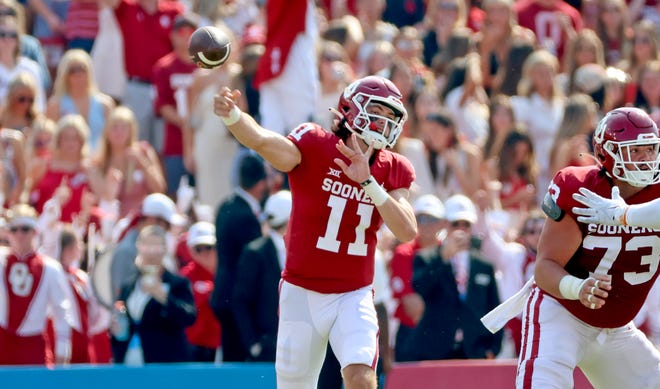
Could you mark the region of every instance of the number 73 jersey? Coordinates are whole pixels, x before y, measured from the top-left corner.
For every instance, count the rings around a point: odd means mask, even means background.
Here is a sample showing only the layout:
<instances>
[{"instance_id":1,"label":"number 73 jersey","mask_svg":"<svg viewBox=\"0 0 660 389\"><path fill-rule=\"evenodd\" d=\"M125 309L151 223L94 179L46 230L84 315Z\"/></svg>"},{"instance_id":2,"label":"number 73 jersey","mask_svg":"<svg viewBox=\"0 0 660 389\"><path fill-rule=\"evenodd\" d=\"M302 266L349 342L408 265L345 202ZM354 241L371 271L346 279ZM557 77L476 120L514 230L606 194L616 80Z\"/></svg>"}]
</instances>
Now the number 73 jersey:
<instances>
[{"instance_id":1,"label":"number 73 jersey","mask_svg":"<svg viewBox=\"0 0 660 389\"><path fill-rule=\"evenodd\" d=\"M300 164L288 173L293 203L287 238L287 258L283 276L286 281L298 286L321 293L343 293L369 285L373 282L374 268L374 255L376 247L376 234L382 222L376 207L358 183L348 178L333 160L341 157L347 164L351 163L335 148L340 138L315 124L306 123L293 130L288 136L297 146L302 156ZM409 188L415 178L412 166L405 157L387 150L379 150L371 167L371 174L388 192L400 188Z\"/></svg>"},{"instance_id":2,"label":"number 73 jersey","mask_svg":"<svg viewBox=\"0 0 660 389\"><path fill-rule=\"evenodd\" d=\"M582 244L564 268L576 277L585 278L593 274L607 274L612 276L612 289L602 309L592 310L585 307L577 300L559 300L572 314L590 325L606 328L612 328L624 325L633 319L640 309L658 276L658 267L660 260L660 231L646 228L627 226L609 226L597 224L585 224L576 221L581 229L583 236ZM572 198L572 194L578 191L578 187L585 187L604 197L610 198L612 185L609 180L596 166L587 167L571 167L560 170L551 183L545 202L554 202L569 217L576 219L576 215L572 213L572 208L584 206ZM660 183L646 187L625 201L630 204L644 203L660 196Z\"/></svg>"}]
</instances>

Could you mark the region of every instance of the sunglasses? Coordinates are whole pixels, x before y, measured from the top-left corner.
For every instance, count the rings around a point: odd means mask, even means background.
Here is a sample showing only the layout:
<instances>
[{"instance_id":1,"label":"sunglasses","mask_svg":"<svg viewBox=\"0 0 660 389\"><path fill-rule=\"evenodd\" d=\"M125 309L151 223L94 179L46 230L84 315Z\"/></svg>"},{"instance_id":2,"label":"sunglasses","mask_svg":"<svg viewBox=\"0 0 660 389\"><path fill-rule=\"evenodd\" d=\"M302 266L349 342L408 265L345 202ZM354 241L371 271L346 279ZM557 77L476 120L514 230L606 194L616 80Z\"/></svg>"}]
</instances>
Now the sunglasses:
<instances>
[{"instance_id":1,"label":"sunglasses","mask_svg":"<svg viewBox=\"0 0 660 389\"><path fill-rule=\"evenodd\" d=\"M17 226L13 227L10 227L9 231L12 233L16 233L18 232L27 233L33 231L33 228L28 226Z\"/></svg>"},{"instance_id":2,"label":"sunglasses","mask_svg":"<svg viewBox=\"0 0 660 389\"><path fill-rule=\"evenodd\" d=\"M471 223L467 221L459 220L458 220L450 223L451 227L456 228L469 228L471 227Z\"/></svg>"},{"instance_id":3,"label":"sunglasses","mask_svg":"<svg viewBox=\"0 0 660 389\"><path fill-rule=\"evenodd\" d=\"M338 56L328 55L324 55L322 58L322 60L330 62L342 61L342 58Z\"/></svg>"},{"instance_id":4,"label":"sunglasses","mask_svg":"<svg viewBox=\"0 0 660 389\"><path fill-rule=\"evenodd\" d=\"M441 3L436 7L440 10L450 11L454 11L458 10L458 5L454 3Z\"/></svg>"},{"instance_id":5,"label":"sunglasses","mask_svg":"<svg viewBox=\"0 0 660 389\"><path fill-rule=\"evenodd\" d=\"M442 219L439 219L430 215L426 214L420 214L416 216L416 217L418 224L427 224L436 223L440 221Z\"/></svg>"},{"instance_id":6,"label":"sunglasses","mask_svg":"<svg viewBox=\"0 0 660 389\"><path fill-rule=\"evenodd\" d=\"M651 38L645 37L635 37L633 43L636 44L651 44Z\"/></svg>"},{"instance_id":7,"label":"sunglasses","mask_svg":"<svg viewBox=\"0 0 660 389\"><path fill-rule=\"evenodd\" d=\"M18 37L18 35L17 31L0 31L0 38L12 38L14 39Z\"/></svg>"},{"instance_id":8,"label":"sunglasses","mask_svg":"<svg viewBox=\"0 0 660 389\"><path fill-rule=\"evenodd\" d=\"M34 101L34 97L30 96L20 96L18 97L17 98L17 102L22 103L28 103L32 104Z\"/></svg>"},{"instance_id":9,"label":"sunglasses","mask_svg":"<svg viewBox=\"0 0 660 389\"><path fill-rule=\"evenodd\" d=\"M48 146L51 142L51 140L49 139L35 139L33 146L36 148L42 148Z\"/></svg>"},{"instance_id":10,"label":"sunglasses","mask_svg":"<svg viewBox=\"0 0 660 389\"><path fill-rule=\"evenodd\" d=\"M208 245L199 245L194 247L194 251L199 254L206 252L212 251L214 248L214 246Z\"/></svg>"}]
</instances>

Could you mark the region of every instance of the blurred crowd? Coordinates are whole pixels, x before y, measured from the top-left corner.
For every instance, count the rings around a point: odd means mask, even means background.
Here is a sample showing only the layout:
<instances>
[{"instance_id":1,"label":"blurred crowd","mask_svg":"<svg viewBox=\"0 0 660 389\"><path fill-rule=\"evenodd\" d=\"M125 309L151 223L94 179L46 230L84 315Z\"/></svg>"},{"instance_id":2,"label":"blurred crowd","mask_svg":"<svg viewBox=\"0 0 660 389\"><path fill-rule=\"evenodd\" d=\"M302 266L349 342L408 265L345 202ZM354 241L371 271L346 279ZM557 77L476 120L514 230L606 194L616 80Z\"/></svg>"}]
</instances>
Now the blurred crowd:
<instances>
[{"instance_id":1,"label":"blurred crowd","mask_svg":"<svg viewBox=\"0 0 660 389\"><path fill-rule=\"evenodd\" d=\"M38 322L21 333L21 318L0 323L0 337L45 335L46 361L141 364L152 362L209 361L274 361L279 274L285 262L284 243L291 201L286 177L237 143L213 111L213 96L222 85L241 90L240 107L270 129L286 133L305 120L331 128L338 97L354 79L375 73L391 79L403 94L410 118L394 149L411 160L417 176L411 191L420 234L413 242L399 244L385 228L381 231L375 288L381 323L381 369L386 374L393 362L461 358L515 358L520 344L520 319L512 319L500 333L491 334L478 322L481 316L518 291L533 273L537 240L545 219L540 206L554 172L566 166L594 164L591 136L598 122L607 111L620 106L639 106L660 123L660 3L656 0L325 0L292 0L286 12L304 21L300 26L283 26L269 0L0 0L0 202L4 204L0 235L8 257L34 252L59 260L63 292L56 295L76 303L49 302L65 311L38 319L22 311L16 314ZM229 63L212 70L198 69L188 57L187 42L194 29L213 24L232 38ZM660 345L660 292L655 288L635 323ZM276 40L292 30L312 43L305 54L278 51ZM3 282L13 291L22 273L13 271L7 262ZM9 364L35 362L29 358L0 361ZM306 66L294 71L289 57ZM71 351L58 341L71 337ZM295 10L308 4L310 17ZM441 253L452 262L432 261ZM33 247L19 240L35 237Z\"/></svg>"}]
</instances>

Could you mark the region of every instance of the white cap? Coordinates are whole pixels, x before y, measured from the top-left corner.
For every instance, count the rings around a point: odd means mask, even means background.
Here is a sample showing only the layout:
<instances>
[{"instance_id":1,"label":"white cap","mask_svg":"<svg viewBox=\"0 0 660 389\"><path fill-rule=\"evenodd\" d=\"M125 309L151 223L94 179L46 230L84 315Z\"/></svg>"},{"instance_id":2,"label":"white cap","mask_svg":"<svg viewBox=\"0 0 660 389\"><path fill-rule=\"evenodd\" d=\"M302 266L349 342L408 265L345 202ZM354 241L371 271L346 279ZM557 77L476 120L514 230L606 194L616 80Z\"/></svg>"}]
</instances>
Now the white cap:
<instances>
[{"instance_id":1,"label":"white cap","mask_svg":"<svg viewBox=\"0 0 660 389\"><path fill-rule=\"evenodd\" d=\"M466 196L458 194L452 196L445 202L446 214L446 218L449 222L460 221L467 221L473 224L477 221L477 214L475 204Z\"/></svg>"},{"instance_id":2,"label":"white cap","mask_svg":"<svg viewBox=\"0 0 660 389\"><path fill-rule=\"evenodd\" d=\"M434 195L430 194L426 194L417 198L413 203L413 208L415 215L425 214L433 217L439 219L445 219L445 208L443 204L439 198Z\"/></svg>"},{"instance_id":3,"label":"white cap","mask_svg":"<svg viewBox=\"0 0 660 389\"><path fill-rule=\"evenodd\" d=\"M216 245L216 230L214 224L205 221L201 221L196 223L191 226L188 232L187 245L189 247L193 247L199 245Z\"/></svg>"},{"instance_id":4,"label":"white cap","mask_svg":"<svg viewBox=\"0 0 660 389\"><path fill-rule=\"evenodd\" d=\"M595 93L597 91L602 87L607 77L606 69L602 66L594 63L590 63L581 66L576 69L574 75L574 81L575 85L581 92L589 94Z\"/></svg>"},{"instance_id":5,"label":"white cap","mask_svg":"<svg viewBox=\"0 0 660 389\"><path fill-rule=\"evenodd\" d=\"M193 208L195 216L198 221L202 221L213 222L214 220L214 212L213 208L209 205L205 204L194 203Z\"/></svg>"},{"instance_id":6,"label":"white cap","mask_svg":"<svg viewBox=\"0 0 660 389\"><path fill-rule=\"evenodd\" d=\"M141 212L141 216L157 217L162 219L173 225L181 225L184 221L183 217L176 212L176 205L169 197L161 193L152 193L145 197L142 203Z\"/></svg>"},{"instance_id":7,"label":"white cap","mask_svg":"<svg viewBox=\"0 0 660 389\"><path fill-rule=\"evenodd\" d=\"M270 196L269 196L264 206L264 215L265 219L271 227L276 228L281 226L289 220L292 207L292 198L291 193L287 190L282 190Z\"/></svg>"}]
</instances>

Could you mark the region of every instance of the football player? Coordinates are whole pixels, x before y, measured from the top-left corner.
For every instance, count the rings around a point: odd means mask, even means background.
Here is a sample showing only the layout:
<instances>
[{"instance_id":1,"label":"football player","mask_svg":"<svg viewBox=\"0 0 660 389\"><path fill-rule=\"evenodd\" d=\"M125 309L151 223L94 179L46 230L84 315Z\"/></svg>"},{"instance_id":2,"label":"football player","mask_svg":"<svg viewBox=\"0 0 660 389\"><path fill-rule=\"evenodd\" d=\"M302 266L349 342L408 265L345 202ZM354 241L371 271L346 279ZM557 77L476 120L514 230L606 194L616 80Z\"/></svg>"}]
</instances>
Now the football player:
<instances>
[{"instance_id":1,"label":"football player","mask_svg":"<svg viewBox=\"0 0 660 389\"><path fill-rule=\"evenodd\" d=\"M660 259L660 235L653 229L603 225L594 220L587 224L579 223L574 208L578 203L572 195L584 187L601 196L609 194L614 186L618 186L624 199L632 205L660 197L658 157L660 142L657 126L644 111L636 108L617 108L606 115L599 124L593 137L594 152L599 165L565 168L556 173L543 202L543 209L548 216L539 241L535 272L536 285L527 301L523 317L523 340L516 381L517 388L555 387L560 388L573 388L573 370L578 365L595 388L660 388L660 353L632 322L657 278Z\"/></svg>"},{"instance_id":2,"label":"football player","mask_svg":"<svg viewBox=\"0 0 660 389\"><path fill-rule=\"evenodd\" d=\"M315 387L329 341L340 363L346 388L362 387L376 388L377 337L378 327L372 292L377 230L383 221L400 241L410 241L416 236L417 227L412 207L407 199L410 186L415 177L411 163L400 155L386 149L394 145L401 132L407 117L400 92L392 82L382 77L368 76L350 84L340 97L336 113L338 117L330 132L314 123L302 123L285 137L259 126L253 118L239 110L236 104L240 92L225 88L215 97L214 112L221 117L233 135L244 145L256 151L277 169L288 173L293 202L287 241L287 257L281 283L276 363L278 388L306 388Z\"/></svg>"}]
</instances>

